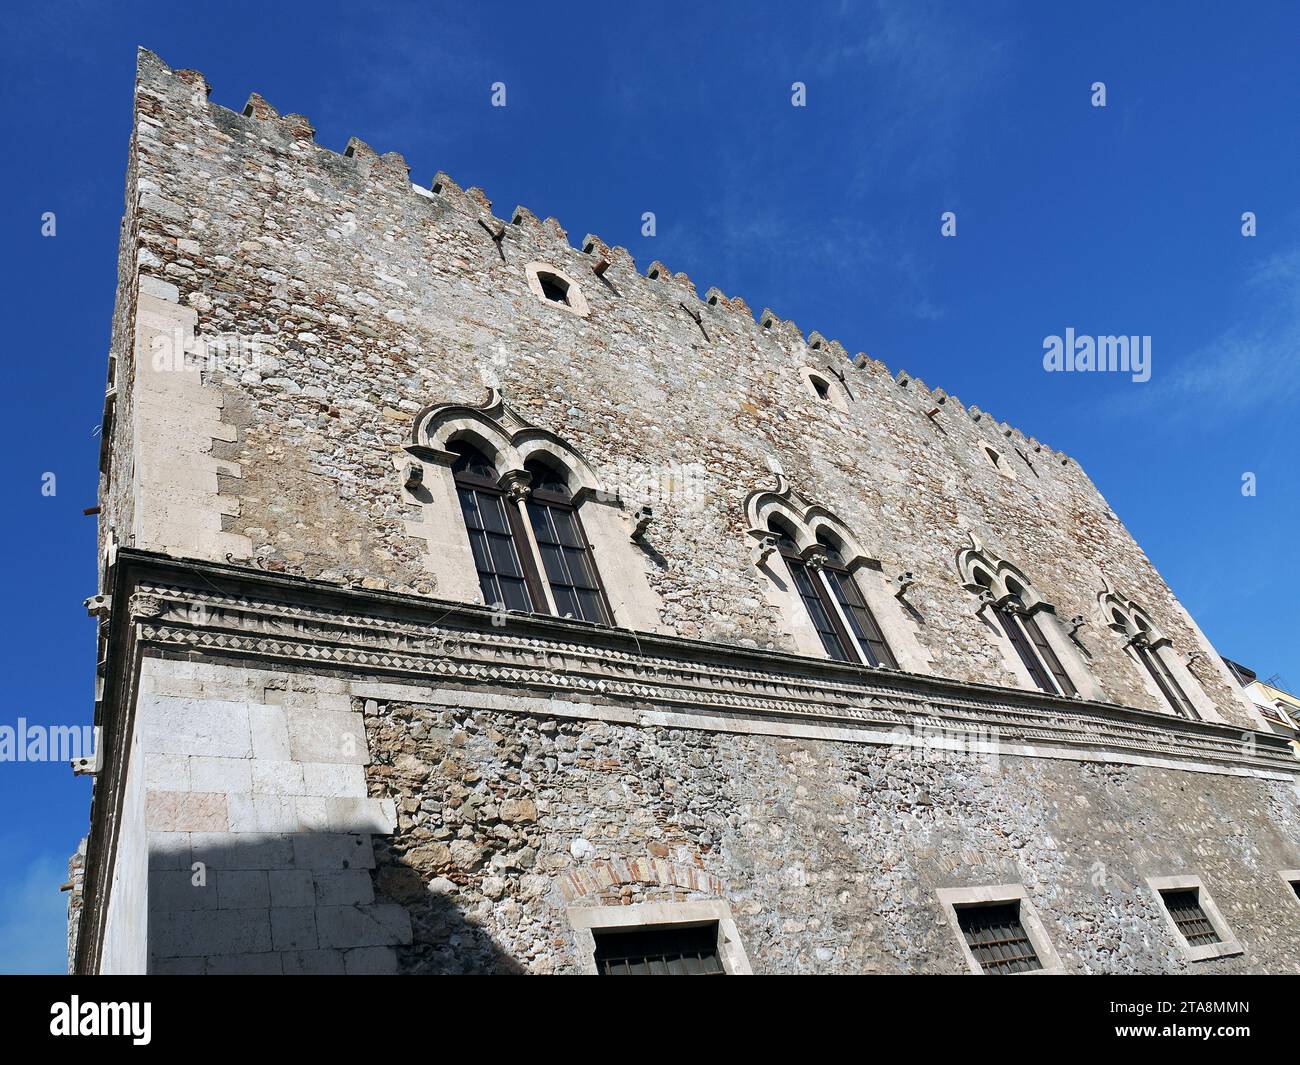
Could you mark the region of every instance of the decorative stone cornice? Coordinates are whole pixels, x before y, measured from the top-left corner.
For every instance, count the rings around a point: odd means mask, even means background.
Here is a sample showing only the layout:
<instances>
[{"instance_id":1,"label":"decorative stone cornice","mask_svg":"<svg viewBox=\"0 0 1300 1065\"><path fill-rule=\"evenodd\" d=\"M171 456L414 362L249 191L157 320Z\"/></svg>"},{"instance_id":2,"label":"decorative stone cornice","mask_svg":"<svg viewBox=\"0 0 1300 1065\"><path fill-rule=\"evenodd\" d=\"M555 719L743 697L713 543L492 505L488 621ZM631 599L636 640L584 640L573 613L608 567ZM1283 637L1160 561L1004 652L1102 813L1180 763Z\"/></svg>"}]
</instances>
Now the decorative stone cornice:
<instances>
[{"instance_id":1,"label":"decorative stone cornice","mask_svg":"<svg viewBox=\"0 0 1300 1065\"><path fill-rule=\"evenodd\" d=\"M135 639L155 651L223 656L290 667L337 670L432 685L483 686L572 701L616 704L698 718L815 723L860 731L865 742L903 730L937 730L956 736L995 736L1000 748L1010 753L1177 765L1188 769L1281 777L1300 775L1300 764L1277 737L1220 724L1195 722L1112 704L1068 700L1027 691L861 667L785 654L598 627L539 616L510 614L504 627L494 627L489 609L340 587L265 572L150 559L133 554L127 561L141 570L127 606Z\"/></svg>"}]
</instances>

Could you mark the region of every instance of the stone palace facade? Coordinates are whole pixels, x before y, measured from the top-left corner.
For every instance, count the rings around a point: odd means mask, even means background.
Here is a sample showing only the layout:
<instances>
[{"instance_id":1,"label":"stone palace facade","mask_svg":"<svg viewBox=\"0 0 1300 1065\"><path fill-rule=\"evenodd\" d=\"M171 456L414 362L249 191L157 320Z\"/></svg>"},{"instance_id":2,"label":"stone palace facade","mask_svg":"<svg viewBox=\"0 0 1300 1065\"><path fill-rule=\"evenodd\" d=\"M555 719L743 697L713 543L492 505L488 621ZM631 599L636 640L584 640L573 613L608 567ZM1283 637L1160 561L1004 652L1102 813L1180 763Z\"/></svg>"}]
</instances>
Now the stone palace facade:
<instances>
[{"instance_id":1,"label":"stone palace facade","mask_svg":"<svg viewBox=\"0 0 1300 1065\"><path fill-rule=\"evenodd\" d=\"M443 175L414 186L402 157L352 140L341 155L316 145L311 122L252 95L241 114L210 102L205 78L140 52L101 456L98 704L91 833L76 863L69 952L75 972L268 973L1103 973L1300 971L1300 764L1243 695L1213 648L1075 461L954 397L838 344L655 264L639 273L627 252L519 208L498 216L484 193Z\"/></svg>"}]
</instances>

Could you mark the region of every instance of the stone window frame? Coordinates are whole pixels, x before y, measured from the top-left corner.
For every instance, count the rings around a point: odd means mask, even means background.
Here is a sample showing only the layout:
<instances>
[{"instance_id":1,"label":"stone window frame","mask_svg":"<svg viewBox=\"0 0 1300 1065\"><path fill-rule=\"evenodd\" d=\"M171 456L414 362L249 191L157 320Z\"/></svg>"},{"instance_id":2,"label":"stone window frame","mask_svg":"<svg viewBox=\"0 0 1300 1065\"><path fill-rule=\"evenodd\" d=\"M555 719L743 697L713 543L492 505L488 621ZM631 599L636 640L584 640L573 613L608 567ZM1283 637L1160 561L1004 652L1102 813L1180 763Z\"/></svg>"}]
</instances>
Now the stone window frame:
<instances>
[{"instance_id":1,"label":"stone window frame","mask_svg":"<svg viewBox=\"0 0 1300 1065\"><path fill-rule=\"evenodd\" d=\"M1300 884L1300 869L1279 870L1279 876L1283 883L1286 893L1296 904L1300 906L1300 888L1296 887Z\"/></svg>"},{"instance_id":2,"label":"stone window frame","mask_svg":"<svg viewBox=\"0 0 1300 1065\"><path fill-rule=\"evenodd\" d=\"M985 460L992 464L997 473L1010 480L1017 481L1018 477L1015 470L1007 460L1005 454L988 443L980 442L978 445Z\"/></svg>"},{"instance_id":3,"label":"stone window frame","mask_svg":"<svg viewBox=\"0 0 1300 1065\"><path fill-rule=\"evenodd\" d=\"M799 368L799 374L810 396L819 403L830 406L843 413L848 412L848 402L842 386L834 374L805 365ZM824 397L817 386L818 381L825 387L826 393Z\"/></svg>"},{"instance_id":4,"label":"stone window frame","mask_svg":"<svg viewBox=\"0 0 1300 1065\"><path fill-rule=\"evenodd\" d=\"M528 497L531 477L525 466L540 459L568 479L573 509L580 510L583 534L589 545L614 628L670 634L662 618L662 602L651 586L644 552L632 538L636 520L617 493L610 493L582 454L556 434L531 424L507 405L499 389L490 388L484 405L444 404L427 406L416 415L405 457L395 461L404 476L403 500L419 508L420 520L408 522L408 532L427 541L426 567L433 572L439 598L482 604L469 538L464 525L451 468L456 456L449 446L458 441L470 442L494 460L503 490L516 501ZM525 539L517 549L530 552L541 572L541 554L529 521L522 522ZM540 614L559 617L548 581L542 580L546 598L535 606Z\"/></svg>"},{"instance_id":5,"label":"stone window frame","mask_svg":"<svg viewBox=\"0 0 1300 1065\"><path fill-rule=\"evenodd\" d=\"M931 653L921 641L917 628L901 602L901 585L886 575L882 561L870 556L847 525L825 507L812 502L791 487L783 474L778 472L776 489L751 491L744 502L751 548L751 562L762 580L767 601L779 610L799 654L824 659L829 658L779 552L775 535L768 530L769 521L775 516L794 532L794 538L803 558L817 558L826 551L816 538L823 529L842 545L843 566L869 608L901 671L922 674L933 673ZM827 589L842 627L851 634L853 628L831 590ZM864 654L861 662L851 663L866 669L891 667L868 665Z\"/></svg>"},{"instance_id":6,"label":"stone window frame","mask_svg":"<svg viewBox=\"0 0 1300 1065\"><path fill-rule=\"evenodd\" d=\"M525 274L530 292L545 305L565 311L582 319L590 315L590 308L582 288L573 277L563 270L549 263L540 261L533 261L525 264ZM545 296L540 276L543 273L551 274L565 282L567 303L562 303L551 300Z\"/></svg>"},{"instance_id":7,"label":"stone window frame","mask_svg":"<svg viewBox=\"0 0 1300 1065\"><path fill-rule=\"evenodd\" d=\"M969 535L971 547L959 552L956 559L957 575L964 589L981 598L975 614L988 626L1006 668L1017 677L1021 687L1033 691L1041 690L998 622L988 616L998 602L1012 594L1007 585L1008 578L1021 590L1018 594L1027 614L1032 617L1076 691L1074 697L1050 692L1058 698L1106 702L1110 701L1091 670L1080 647L1072 640L1057 616L1055 607L1040 594L1033 583L1019 567L990 550L974 532ZM976 570L984 571L992 581L988 590L976 580Z\"/></svg>"},{"instance_id":8,"label":"stone window frame","mask_svg":"<svg viewBox=\"0 0 1300 1065\"><path fill-rule=\"evenodd\" d=\"M1020 921L1043 968L1029 972L1009 974L1015 976L1065 975L1066 970L1026 889L1021 883L999 885L937 889L936 897L960 948L970 975L988 975L973 954L959 922L957 909L990 904L1018 903Z\"/></svg>"},{"instance_id":9,"label":"stone window frame","mask_svg":"<svg viewBox=\"0 0 1300 1065\"><path fill-rule=\"evenodd\" d=\"M1154 897L1158 908L1174 941L1188 962L1196 962L1243 954L1245 950L1238 941L1200 876L1195 874L1182 874L1173 876L1147 877L1146 882ZM1198 904L1219 937L1220 942L1201 946L1191 946L1178 928L1165 902L1162 891L1196 890Z\"/></svg>"},{"instance_id":10,"label":"stone window frame","mask_svg":"<svg viewBox=\"0 0 1300 1065\"><path fill-rule=\"evenodd\" d=\"M752 975L752 967L743 946L729 903L721 899L670 901L627 905L571 906L565 911L574 933L582 974L597 975L595 956L595 930L617 931L677 925L697 926L716 922L718 927L718 955L727 975Z\"/></svg>"},{"instance_id":11,"label":"stone window frame","mask_svg":"<svg viewBox=\"0 0 1300 1065\"><path fill-rule=\"evenodd\" d=\"M1138 629L1131 619L1140 618L1145 626L1147 649L1173 677L1201 720L1215 722L1224 720L1218 708L1206 693L1198 679L1184 663L1170 639L1154 621L1146 609L1131 598L1111 587L1103 576L1103 587L1097 596L1099 614L1102 624L1126 640L1122 653L1137 671L1144 687L1153 697L1156 706L1178 717L1186 717L1174 708L1128 642ZM1113 618L1116 611L1131 620L1122 625Z\"/></svg>"}]
</instances>

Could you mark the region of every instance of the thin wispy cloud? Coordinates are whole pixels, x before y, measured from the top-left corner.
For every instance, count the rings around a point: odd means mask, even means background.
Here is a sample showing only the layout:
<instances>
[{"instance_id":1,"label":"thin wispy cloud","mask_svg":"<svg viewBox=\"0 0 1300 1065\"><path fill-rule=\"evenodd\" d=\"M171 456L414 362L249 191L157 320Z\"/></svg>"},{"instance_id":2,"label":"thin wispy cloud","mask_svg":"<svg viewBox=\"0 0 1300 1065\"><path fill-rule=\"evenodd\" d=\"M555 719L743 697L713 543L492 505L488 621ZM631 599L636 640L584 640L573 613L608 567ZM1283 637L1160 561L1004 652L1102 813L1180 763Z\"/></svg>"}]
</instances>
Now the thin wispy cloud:
<instances>
[{"instance_id":1,"label":"thin wispy cloud","mask_svg":"<svg viewBox=\"0 0 1300 1065\"><path fill-rule=\"evenodd\" d=\"M0 972L12 974L58 974L66 971L66 941L67 895L59 891L59 886L66 878L66 858L45 854L31 859L26 866L11 866L0 891ZM13 858L18 848L15 841L7 840L3 849Z\"/></svg>"},{"instance_id":2,"label":"thin wispy cloud","mask_svg":"<svg viewBox=\"0 0 1300 1065\"><path fill-rule=\"evenodd\" d=\"M931 187L935 203L953 207L955 197L948 195L966 134L966 120L1006 84L1012 45L949 11L926 4L879 2L867 8L845 4L832 31L820 35L817 48L795 45L773 32L749 60L770 80L773 70L807 81L811 106L843 114L833 143L822 146L801 141L801 112L782 99L769 124L730 129L715 145L717 194L687 223L670 224L659 233L660 254L671 268L692 270L697 263L712 262L724 275L755 274L770 287L764 292L734 292L757 304L771 303L793 278L850 285L862 297L918 321L933 321L946 313L932 283L939 249L918 240L916 216L896 210L899 200L919 184ZM692 277L702 287L722 281ZM939 207L930 221L937 236Z\"/></svg>"},{"instance_id":3,"label":"thin wispy cloud","mask_svg":"<svg viewBox=\"0 0 1300 1065\"><path fill-rule=\"evenodd\" d=\"M1222 420L1251 410L1263 416L1300 398L1300 306L1300 247L1263 259L1242 281L1236 315L1214 339L1184 356L1173 355L1178 362L1166 372L1158 372L1159 351L1153 357L1153 378L1140 388L1126 389L1105 405L1111 415L1125 415L1160 408L1163 417L1191 417Z\"/></svg>"}]
</instances>

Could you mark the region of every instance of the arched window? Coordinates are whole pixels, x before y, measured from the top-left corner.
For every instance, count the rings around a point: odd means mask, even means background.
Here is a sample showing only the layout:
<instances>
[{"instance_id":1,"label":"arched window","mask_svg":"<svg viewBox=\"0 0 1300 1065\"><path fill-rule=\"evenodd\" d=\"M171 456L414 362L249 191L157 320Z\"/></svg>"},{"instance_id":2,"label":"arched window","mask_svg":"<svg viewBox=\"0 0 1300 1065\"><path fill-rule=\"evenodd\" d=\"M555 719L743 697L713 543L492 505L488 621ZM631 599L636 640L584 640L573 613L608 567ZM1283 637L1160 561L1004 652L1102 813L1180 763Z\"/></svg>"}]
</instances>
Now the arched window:
<instances>
[{"instance_id":1,"label":"arched window","mask_svg":"<svg viewBox=\"0 0 1300 1065\"><path fill-rule=\"evenodd\" d=\"M801 597L826 652L831 659L848 662L857 660L849 653L850 640L824 584L810 568L801 555L795 540L793 531L775 518L768 523L768 529L777 537L777 547L783 558L795 587Z\"/></svg>"},{"instance_id":2,"label":"arched window","mask_svg":"<svg viewBox=\"0 0 1300 1065\"><path fill-rule=\"evenodd\" d=\"M527 612L534 611L536 602L546 602L537 593L537 579L531 568L531 558L527 548L519 549L527 541L517 509L506 497L500 486L495 464L484 452L468 442L456 442L449 448L456 456L452 470L484 600L489 605L503 604L506 609Z\"/></svg>"},{"instance_id":3,"label":"arched window","mask_svg":"<svg viewBox=\"0 0 1300 1065\"><path fill-rule=\"evenodd\" d=\"M992 576L986 571L977 567L973 572L974 582L988 592L993 611L1000 625L1036 685L1043 691L1073 697L1077 690L1041 630L1035 618L1027 611L1023 598L1023 588L1009 578L1005 582L1007 594L999 599L994 596Z\"/></svg>"},{"instance_id":4,"label":"arched window","mask_svg":"<svg viewBox=\"0 0 1300 1065\"><path fill-rule=\"evenodd\" d=\"M524 466L530 478L527 512L541 558L543 570L559 615L609 625L611 613L599 580L597 569L566 479L560 472L541 460L532 460Z\"/></svg>"},{"instance_id":5,"label":"arched window","mask_svg":"<svg viewBox=\"0 0 1300 1065\"><path fill-rule=\"evenodd\" d=\"M1156 649L1151 646L1152 635L1149 626L1139 613L1134 612L1131 617L1127 617L1118 609L1111 612L1116 623L1129 638L1128 645L1176 714L1196 720L1200 718L1188 696Z\"/></svg>"},{"instance_id":6,"label":"arched window","mask_svg":"<svg viewBox=\"0 0 1300 1065\"><path fill-rule=\"evenodd\" d=\"M883 665L895 669L899 668L896 659L889 647L878 623L856 582L846 567L842 544L830 533L821 528L817 535L817 542L825 548L823 572L832 593L848 623L862 657L871 666Z\"/></svg>"}]
</instances>

